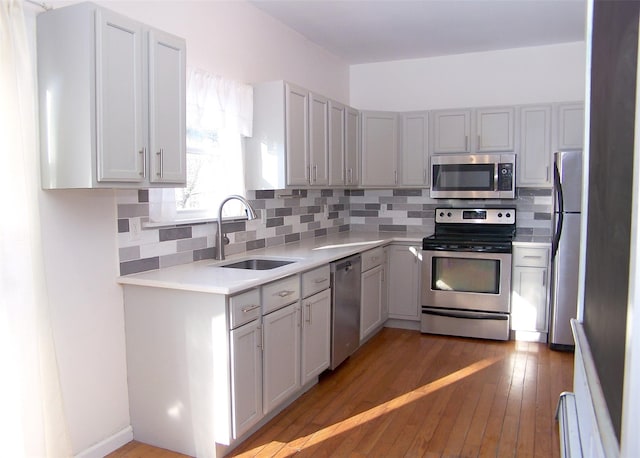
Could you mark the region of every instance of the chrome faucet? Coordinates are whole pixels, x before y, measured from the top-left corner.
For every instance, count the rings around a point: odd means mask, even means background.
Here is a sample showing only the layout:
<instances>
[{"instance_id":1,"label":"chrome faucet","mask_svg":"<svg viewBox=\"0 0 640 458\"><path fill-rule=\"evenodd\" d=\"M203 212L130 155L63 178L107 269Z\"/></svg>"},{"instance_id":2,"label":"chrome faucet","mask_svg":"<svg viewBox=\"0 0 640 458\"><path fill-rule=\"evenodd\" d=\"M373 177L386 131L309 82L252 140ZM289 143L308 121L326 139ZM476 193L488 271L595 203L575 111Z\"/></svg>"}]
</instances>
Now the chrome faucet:
<instances>
[{"instance_id":1,"label":"chrome faucet","mask_svg":"<svg viewBox=\"0 0 640 458\"><path fill-rule=\"evenodd\" d=\"M235 199L241 201L245 205L247 212L247 219L252 220L257 218L256 212L249 202L243 196L237 195L230 195L223 200L220 204L218 209L217 230L217 260L225 260L224 249L225 240L228 244L228 239L223 236L222 229L222 211L224 204L230 200Z\"/></svg>"}]
</instances>

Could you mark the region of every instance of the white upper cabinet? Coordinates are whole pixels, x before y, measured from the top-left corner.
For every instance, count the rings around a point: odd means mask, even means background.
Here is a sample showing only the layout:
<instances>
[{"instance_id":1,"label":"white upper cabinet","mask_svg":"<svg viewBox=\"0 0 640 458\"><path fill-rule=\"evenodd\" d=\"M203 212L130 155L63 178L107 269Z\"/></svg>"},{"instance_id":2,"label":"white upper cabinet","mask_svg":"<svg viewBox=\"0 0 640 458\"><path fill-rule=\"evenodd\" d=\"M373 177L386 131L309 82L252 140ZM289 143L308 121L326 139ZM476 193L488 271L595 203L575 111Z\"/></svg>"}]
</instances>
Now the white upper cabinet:
<instances>
[{"instance_id":1,"label":"white upper cabinet","mask_svg":"<svg viewBox=\"0 0 640 458\"><path fill-rule=\"evenodd\" d=\"M360 115L359 111L347 106L345 121L345 184L348 186L355 186L359 184L360 180L360 170L359 166L360 150Z\"/></svg>"},{"instance_id":2,"label":"white upper cabinet","mask_svg":"<svg viewBox=\"0 0 640 458\"><path fill-rule=\"evenodd\" d=\"M402 134L401 163L402 175L401 184L407 186L424 186L428 185L428 169L429 165L428 140L428 112L420 112L416 113L405 113L401 116Z\"/></svg>"},{"instance_id":3,"label":"white upper cabinet","mask_svg":"<svg viewBox=\"0 0 640 458\"><path fill-rule=\"evenodd\" d=\"M463 153L471 151L470 139L471 131L471 110L445 110L432 112L433 126L433 153Z\"/></svg>"},{"instance_id":4,"label":"white upper cabinet","mask_svg":"<svg viewBox=\"0 0 640 458\"><path fill-rule=\"evenodd\" d=\"M42 184L44 188L145 187L183 185L186 179L185 92L185 41L90 3L82 3L45 12L37 17L38 75L40 110Z\"/></svg>"},{"instance_id":5,"label":"white upper cabinet","mask_svg":"<svg viewBox=\"0 0 640 458\"><path fill-rule=\"evenodd\" d=\"M507 152L514 151L514 137L515 109L511 107L503 108L485 108L476 110L476 138L475 151L480 152Z\"/></svg>"},{"instance_id":6,"label":"white upper cabinet","mask_svg":"<svg viewBox=\"0 0 640 458\"><path fill-rule=\"evenodd\" d=\"M309 136L310 140L309 145L310 185L329 185L329 99L310 92L309 101Z\"/></svg>"},{"instance_id":7,"label":"white upper cabinet","mask_svg":"<svg viewBox=\"0 0 640 458\"><path fill-rule=\"evenodd\" d=\"M329 138L330 112L330 104L328 99L298 86L282 81L275 81L254 85L254 112L253 137L245 139L245 176L247 189L284 189L288 187L313 186L325 186L329 184L330 176L330 165L329 156L331 143Z\"/></svg>"},{"instance_id":8,"label":"white upper cabinet","mask_svg":"<svg viewBox=\"0 0 640 458\"><path fill-rule=\"evenodd\" d=\"M340 186L346 184L345 168L346 166L346 140L345 136L346 122L346 107L338 102L330 101L329 104L329 184L333 186Z\"/></svg>"},{"instance_id":9,"label":"white upper cabinet","mask_svg":"<svg viewBox=\"0 0 640 458\"><path fill-rule=\"evenodd\" d=\"M287 83L284 85L285 95L285 100L284 115L286 122L286 162L287 166L286 175L287 177L286 184L290 186L300 185L304 186L309 184L309 124L308 120L309 110L309 92L306 90Z\"/></svg>"},{"instance_id":10,"label":"white upper cabinet","mask_svg":"<svg viewBox=\"0 0 640 458\"><path fill-rule=\"evenodd\" d=\"M362 113L362 138L361 185L366 186L394 186L398 184L398 114L391 112L379 112L367 111Z\"/></svg>"},{"instance_id":11,"label":"white upper cabinet","mask_svg":"<svg viewBox=\"0 0 640 458\"><path fill-rule=\"evenodd\" d=\"M570 103L566 104L559 104L557 108L557 140L556 151L579 150L583 149L584 143L584 105L581 103Z\"/></svg>"},{"instance_id":12,"label":"white upper cabinet","mask_svg":"<svg viewBox=\"0 0 640 458\"><path fill-rule=\"evenodd\" d=\"M464 109L460 110L441 110L431 113L433 142L432 152L436 154L449 153L492 152L514 151L515 143L515 109L511 107L497 107L493 108Z\"/></svg>"},{"instance_id":13,"label":"white upper cabinet","mask_svg":"<svg viewBox=\"0 0 640 458\"><path fill-rule=\"evenodd\" d=\"M528 106L520 108L520 147L518 151L517 165L518 169L517 176L518 186L550 186L552 177L551 172L551 162L552 158L551 149L551 105L541 105L539 106Z\"/></svg>"}]
</instances>

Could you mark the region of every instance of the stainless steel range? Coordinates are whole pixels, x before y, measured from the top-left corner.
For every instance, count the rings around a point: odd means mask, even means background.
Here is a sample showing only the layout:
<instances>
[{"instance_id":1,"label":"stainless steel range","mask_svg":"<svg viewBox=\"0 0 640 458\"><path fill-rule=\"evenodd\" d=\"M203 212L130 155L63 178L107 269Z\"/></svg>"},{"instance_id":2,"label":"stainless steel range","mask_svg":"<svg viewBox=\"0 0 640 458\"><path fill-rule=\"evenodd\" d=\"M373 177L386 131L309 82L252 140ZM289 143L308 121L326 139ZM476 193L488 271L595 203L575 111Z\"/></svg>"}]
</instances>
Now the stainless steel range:
<instances>
[{"instance_id":1,"label":"stainless steel range","mask_svg":"<svg viewBox=\"0 0 640 458\"><path fill-rule=\"evenodd\" d=\"M435 233L423 239L422 287L421 296L422 305L421 332L428 333L502 340L508 340L510 332L510 309L512 246L516 225L516 208L436 208L435 213Z\"/></svg>"}]
</instances>

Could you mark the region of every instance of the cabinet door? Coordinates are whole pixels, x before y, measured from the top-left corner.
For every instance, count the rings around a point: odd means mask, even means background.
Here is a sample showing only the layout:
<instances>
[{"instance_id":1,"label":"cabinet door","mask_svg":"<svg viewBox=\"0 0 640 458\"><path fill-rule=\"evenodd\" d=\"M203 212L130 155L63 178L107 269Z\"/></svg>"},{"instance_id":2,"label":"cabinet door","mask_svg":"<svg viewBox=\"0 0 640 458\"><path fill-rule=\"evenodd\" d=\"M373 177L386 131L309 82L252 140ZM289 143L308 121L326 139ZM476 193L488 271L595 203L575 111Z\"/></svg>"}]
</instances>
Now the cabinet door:
<instances>
[{"instance_id":1,"label":"cabinet door","mask_svg":"<svg viewBox=\"0 0 640 458\"><path fill-rule=\"evenodd\" d=\"M557 148L559 151L570 150L578 150L583 148L584 122L584 108L582 104L564 104L558 106L558 131Z\"/></svg>"},{"instance_id":2,"label":"cabinet door","mask_svg":"<svg viewBox=\"0 0 640 458\"><path fill-rule=\"evenodd\" d=\"M389 252L389 271L388 275L389 285L388 284L389 292L388 296L389 306L389 317L398 319L415 320L419 320L419 303L421 266L419 258L421 251L418 247L399 245L391 245Z\"/></svg>"},{"instance_id":3,"label":"cabinet door","mask_svg":"<svg viewBox=\"0 0 640 458\"><path fill-rule=\"evenodd\" d=\"M384 270L381 264L361 274L361 300L360 323L360 340L361 342L371 335L382 323L383 311L382 312L384 291L383 286L383 280Z\"/></svg>"},{"instance_id":4,"label":"cabinet door","mask_svg":"<svg viewBox=\"0 0 640 458\"><path fill-rule=\"evenodd\" d=\"M232 371L231 375L232 389L232 415L233 437L238 438L262 418L262 340L260 320L254 321L231 331L231 349Z\"/></svg>"},{"instance_id":5,"label":"cabinet door","mask_svg":"<svg viewBox=\"0 0 640 458\"><path fill-rule=\"evenodd\" d=\"M97 176L98 181L144 182L146 171L146 132L144 128L143 100L143 59L142 52L143 32L141 24L105 10L97 9L96 14L96 106Z\"/></svg>"},{"instance_id":6,"label":"cabinet door","mask_svg":"<svg viewBox=\"0 0 640 458\"><path fill-rule=\"evenodd\" d=\"M150 30L149 37L149 143L150 181L156 183L169 183L184 184L186 180L186 125L185 121L186 105L185 99L186 95L185 76L186 60L185 56L186 52L185 42L169 34L155 30Z\"/></svg>"},{"instance_id":7,"label":"cabinet door","mask_svg":"<svg viewBox=\"0 0 640 458\"><path fill-rule=\"evenodd\" d=\"M433 113L433 153L462 153L471 151L470 139L471 119L471 112L468 110L448 110Z\"/></svg>"},{"instance_id":8,"label":"cabinet door","mask_svg":"<svg viewBox=\"0 0 640 458\"><path fill-rule=\"evenodd\" d=\"M309 185L309 174L308 126L309 100L309 92L288 83L285 86L285 120L286 142L286 163L287 185L291 186L298 185Z\"/></svg>"},{"instance_id":9,"label":"cabinet door","mask_svg":"<svg viewBox=\"0 0 640 458\"><path fill-rule=\"evenodd\" d=\"M421 113L402 114L402 132L403 130L401 160L402 177L401 184L412 186L425 186L428 182L428 112Z\"/></svg>"},{"instance_id":10,"label":"cabinet door","mask_svg":"<svg viewBox=\"0 0 640 458\"><path fill-rule=\"evenodd\" d=\"M302 300L302 359L301 363L302 369L302 385L304 385L323 371L330 366L330 339L331 305L331 290L328 289Z\"/></svg>"},{"instance_id":11,"label":"cabinet door","mask_svg":"<svg viewBox=\"0 0 640 458\"><path fill-rule=\"evenodd\" d=\"M346 122L346 107L339 103L330 101L329 106L329 185L342 185L346 184L345 174L346 152L345 134Z\"/></svg>"},{"instance_id":12,"label":"cabinet door","mask_svg":"<svg viewBox=\"0 0 640 458\"><path fill-rule=\"evenodd\" d=\"M551 106L545 105L533 107L523 107L520 111L520 149L518 153L517 178L519 186L551 186Z\"/></svg>"},{"instance_id":13,"label":"cabinet door","mask_svg":"<svg viewBox=\"0 0 640 458\"><path fill-rule=\"evenodd\" d=\"M310 183L313 185L327 185L329 182L329 127L328 123L329 119L329 102L327 98L311 93L309 97L310 110L309 117L309 142Z\"/></svg>"},{"instance_id":14,"label":"cabinet door","mask_svg":"<svg viewBox=\"0 0 640 458\"><path fill-rule=\"evenodd\" d=\"M494 108L490 109L477 109L477 143L475 151L479 152L491 152L514 151L514 134L515 112L514 108Z\"/></svg>"},{"instance_id":15,"label":"cabinet door","mask_svg":"<svg viewBox=\"0 0 640 458\"><path fill-rule=\"evenodd\" d=\"M295 393L301 387L300 350L301 346L300 317L300 307L298 302L266 315L263 318L264 345L263 362L263 391L264 413L267 414Z\"/></svg>"},{"instance_id":16,"label":"cabinet door","mask_svg":"<svg viewBox=\"0 0 640 458\"><path fill-rule=\"evenodd\" d=\"M394 186L398 184L397 156L398 157L397 117L396 113L376 112L362 112L362 163L361 167L362 173L362 185L369 186Z\"/></svg>"},{"instance_id":17,"label":"cabinet door","mask_svg":"<svg viewBox=\"0 0 640 458\"><path fill-rule=\"evenodd\" d=\"M345 129L345 184L351 186L358 185L360 181L359 167L360 147L360 115L358 111L348 106L346 110Z\"/></svg>"},{"instance_id":18,"label":"cabinet door","mask_svg":"<svg viewBox=\"0 0 640 458\"><path fill-rule=\"evenodd\" d=\"M512 289L512 300L511 317L513 330L547 332L547 278L548 272L547 268L525 267L517 266L513 268Z\"/></svg>"}]
</instances>

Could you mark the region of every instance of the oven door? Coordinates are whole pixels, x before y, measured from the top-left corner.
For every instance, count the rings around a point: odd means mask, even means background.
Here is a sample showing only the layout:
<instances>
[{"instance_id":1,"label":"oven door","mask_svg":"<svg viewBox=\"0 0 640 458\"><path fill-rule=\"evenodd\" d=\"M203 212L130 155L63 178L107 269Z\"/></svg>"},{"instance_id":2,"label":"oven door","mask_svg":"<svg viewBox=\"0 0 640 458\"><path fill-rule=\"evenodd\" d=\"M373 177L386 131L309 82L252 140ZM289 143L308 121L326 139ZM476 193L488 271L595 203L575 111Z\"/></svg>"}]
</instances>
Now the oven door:
<instances>
[{"instance_id":1,"label":"oven door","mask_svg":"<svg viewBox=\"0 0 640 458\"><path fill-rule=\"evenodd\" d=\"M423 250L421 303L423 307L497 313L510 313L511 270L512 253L495 253L464 251L457 251Z\"/></svg>"}]
</instances>

